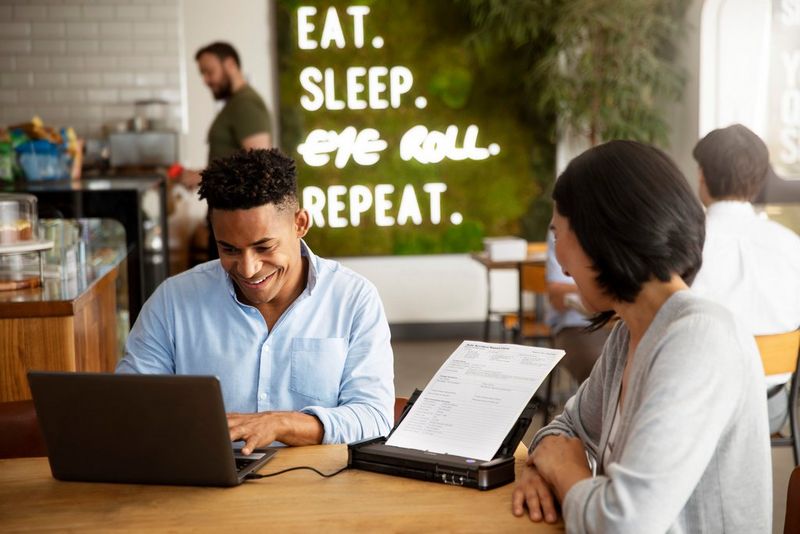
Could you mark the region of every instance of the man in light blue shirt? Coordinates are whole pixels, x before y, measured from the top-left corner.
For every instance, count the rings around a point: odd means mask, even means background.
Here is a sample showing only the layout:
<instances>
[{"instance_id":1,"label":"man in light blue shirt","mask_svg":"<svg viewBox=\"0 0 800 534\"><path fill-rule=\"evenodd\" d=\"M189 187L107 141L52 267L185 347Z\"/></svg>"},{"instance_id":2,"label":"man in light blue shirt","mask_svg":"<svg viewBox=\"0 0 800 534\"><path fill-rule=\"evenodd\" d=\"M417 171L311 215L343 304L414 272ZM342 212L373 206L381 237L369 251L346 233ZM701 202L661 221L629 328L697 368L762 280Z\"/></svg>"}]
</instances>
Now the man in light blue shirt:
<instances>
[{"instance_id":1,"label":"man in light blue shirt","mask_svg":"<svg viewBox=\"0 0 800 534\"><path fill-rule=\"evenodd\" d=\"M387 434L393 424L393 361L388 324L377 291L370 282L336 262L317 257L302 240L309 228L309 214L298 206L295 163L276 149L247 151L213 161L203 172L199 195L207 200L221 259L208 262L163 282L144 306L130 334L117 372L215 375L220 379L232 441L245 441L244 453L277 441L289 445L350 442Z\"/></svg>"},{"instance_id":2,"label":"man in light blue shirt","mask_svg":"<svg viewBox=\"0 0 800 534\"><path fill-rule=\"evenodd\" d=\"M582 383L589 375L604 346L609 330L604 328L590 332L585 329L590 324L584 314L568 305L566 299L568 294L578 294L578 289L573 279L564 273L556 258L554 236L552 231L548 231L547 238L546 283L547 281L548 298L550 305L547 310L546 318L554 338L554 348L564 349L566 353L561 363L578 383Z\"/></svg>"}]
</instances>

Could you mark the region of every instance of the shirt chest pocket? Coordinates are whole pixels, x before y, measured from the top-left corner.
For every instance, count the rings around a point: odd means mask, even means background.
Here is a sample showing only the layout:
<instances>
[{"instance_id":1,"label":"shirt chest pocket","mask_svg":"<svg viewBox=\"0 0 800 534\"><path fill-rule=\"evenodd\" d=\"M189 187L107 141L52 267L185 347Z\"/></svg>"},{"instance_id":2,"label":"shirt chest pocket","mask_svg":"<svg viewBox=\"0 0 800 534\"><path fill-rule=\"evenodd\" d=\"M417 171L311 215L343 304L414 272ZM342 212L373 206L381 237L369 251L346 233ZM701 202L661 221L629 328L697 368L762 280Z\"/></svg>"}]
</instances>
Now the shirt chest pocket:
<instances>
[{"instance_id":1,"label":"shirt chest pocket","mask_svg":"<svg viewBox=\"0 0 800 534\"><path fill-rule=\"evenodd\" d=\"M291 391L318 401L324 407L333 407L337 405L339 394L339 388L346 358L346 341L341 338L295 338L292 343L290 387Z\"/></svg>"}]
</instances>

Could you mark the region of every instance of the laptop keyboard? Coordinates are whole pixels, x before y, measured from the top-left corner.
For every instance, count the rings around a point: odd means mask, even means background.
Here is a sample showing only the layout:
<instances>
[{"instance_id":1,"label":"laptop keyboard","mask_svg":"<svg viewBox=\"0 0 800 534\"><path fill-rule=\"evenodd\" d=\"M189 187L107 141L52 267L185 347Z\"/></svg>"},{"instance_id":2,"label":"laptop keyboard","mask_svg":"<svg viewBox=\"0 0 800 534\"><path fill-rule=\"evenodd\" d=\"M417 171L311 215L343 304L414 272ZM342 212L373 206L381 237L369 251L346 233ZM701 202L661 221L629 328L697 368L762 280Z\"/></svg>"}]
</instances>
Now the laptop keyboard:
<instances>
[{"instance_id":1,"label":"laptop keyboard","mask_svg":"<svg viewBox=\"0 0 800 534\"><path fill-rule=\"evenodd\" d=\"M234 456L236 471L239 472L257 462L264 460L266 456L268 460L274 453L274 451L268 451L264 452L260 451L255 451L248 455L242 455L239 449L234 449Z\"/></svg>"},{"instance_id":2,"label":"laptop keyboard","mask_svg":"<svg viewBox=\"0 0 800 534\"><path fill-rule=\"evenodd\" d=\"M254 462L253 461L252 459L240 458L235 458L236 469L238 473L238 471L240 471Z\"/></svg>"}]
</instances>

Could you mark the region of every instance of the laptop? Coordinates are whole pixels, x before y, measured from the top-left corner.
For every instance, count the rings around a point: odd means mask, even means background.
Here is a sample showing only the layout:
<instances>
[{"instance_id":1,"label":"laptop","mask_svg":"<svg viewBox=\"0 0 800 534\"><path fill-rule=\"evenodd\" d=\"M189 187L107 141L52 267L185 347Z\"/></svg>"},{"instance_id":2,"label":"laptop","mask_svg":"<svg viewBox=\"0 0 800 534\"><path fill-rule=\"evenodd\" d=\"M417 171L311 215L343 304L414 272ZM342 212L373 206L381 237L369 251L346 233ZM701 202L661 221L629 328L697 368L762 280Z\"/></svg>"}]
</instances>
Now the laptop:
<instances>
[{"instance_id":1,"label":"laptop","mask_svg":"<svg viewBox=\"0 0 800 534\"><path fill-rule=\"evenodd\" d=\"M537 410L538 398L534 395L529 401L517 421L507 435L492 460L482 461L455 455L410 449L387 445L388 436L369 439L348 444L348 467L368 471L484 490L496 488L515 481L515 463L514 452L528 429ZM399 420L389 435L398 427L422 392L418 388L410 398Z\"/></svg>"},{"instance_id":2,"label":"laptop","mask_svg":"<svg viewBox=\"0 0 800 534\"><path fill-rule=\"evenodd\" d=\"M29 371L28 378L39 423L44 437L53 476L58 480L206 486L236 486L259 469L276 453L276 449L259 449L246 456L231 444L219 380L212 376L144 375Z\"/></svg>"}]
</instances>

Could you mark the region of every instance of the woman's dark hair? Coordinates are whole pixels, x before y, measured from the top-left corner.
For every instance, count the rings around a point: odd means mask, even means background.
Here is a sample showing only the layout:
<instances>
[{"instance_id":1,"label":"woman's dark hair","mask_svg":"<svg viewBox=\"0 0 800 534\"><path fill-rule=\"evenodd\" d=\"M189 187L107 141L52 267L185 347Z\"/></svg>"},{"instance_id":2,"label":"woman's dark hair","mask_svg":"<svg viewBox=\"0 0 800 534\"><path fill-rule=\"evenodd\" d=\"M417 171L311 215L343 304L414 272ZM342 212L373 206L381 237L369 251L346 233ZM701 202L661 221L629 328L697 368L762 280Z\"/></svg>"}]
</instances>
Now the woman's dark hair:
<instances>
[{"instance_id":1,"label":"woman's dark hair","mask_svg":"<svg viewBox=\"0 0 800 534\"><path fill-rule=\"evenodd\" d=\"M571 161L556 182L552 196L557 212L567 219L581 246L592 261L597 283L606 294L619 301L633 302L646 282L654 278L666 282L674 274L680 275L687 284L691 284L702 263L702 250L705 237L705 217L703 209L680 170L666 154L656 148L633 141L612 141L588 150ZM602 311L591 318L590 330L600 328L614 316L614 311Z\"/></svg>"},{"instance_id":2,"label":"woman's dark hair","mask_svg":"<svg viewBox=\"0 0 800 534\"><path fill-rule=\"evenodd\" d=\"M294 160L283 154L279 149L255 149L237 152L229 156L213 160L201 173L202 179L199 190L199 197L208 201L209 212L214 209L229 210L248 209L267 204L283 207L288 204L295 205L297 201L296 169Z\"/></svg>"}]
</instances>

